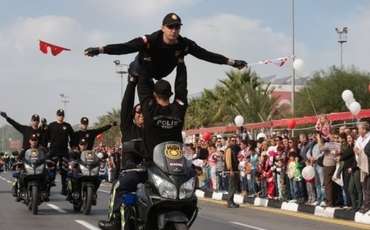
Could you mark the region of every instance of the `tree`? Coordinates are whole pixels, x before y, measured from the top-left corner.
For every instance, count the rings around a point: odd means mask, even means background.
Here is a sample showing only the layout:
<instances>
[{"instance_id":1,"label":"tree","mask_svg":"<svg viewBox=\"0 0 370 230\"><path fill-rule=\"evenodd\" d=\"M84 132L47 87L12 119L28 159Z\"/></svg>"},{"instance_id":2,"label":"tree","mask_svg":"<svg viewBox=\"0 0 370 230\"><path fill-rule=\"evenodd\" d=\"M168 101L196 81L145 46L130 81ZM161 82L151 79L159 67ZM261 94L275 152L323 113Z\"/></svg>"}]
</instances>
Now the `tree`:
<instances>
[{"instance_id":1,"label":"tree","mask_svg":"<svg viewBox=\"0 0 370 230\"><path fill-rule=\"evenodd\" d=\"M121 143L121 135L119 126L115 126L117 127L113 127L109 130L103 133L104 136L103 143L104 144L108 146L113 146L113 145ZM95 127L101 127L109 124L113 122L111 121L120 121L120 110L115 109L111 109L113 110L111 111L106 114L99 117L98 116L98 120L99 121L94 124Z\"/></svg>"},{"instance_id":2,"label":"tree","mask_svg":"<svg viewBox=\"0 0 370 230\"><path fill-rule=\"evenodd\" d=\"M296 102L296 116L331 113L333 112L348 111L341 97L342 92L346 89L348 89L352 91L356 100L361 104L362 108L366 108L370 107L370 101L368 89L368 86L370 82L370 73L361 72L354 68L343 70L332 67L327 71L321 71L314 73L313 78L307 82L304 88L297 93Z\"/></svg>"},{"instance_id":3,"label":"tree","mask_svg":"<svg viewBox=\"0 0 370 230\"><path fill-rule=\"evenodd\" d=\"M267 121L279 115L277 108L277 104L278 98L272 97L271 95L274 89L268 84L261 82L256 73L249 70L244 72L236 71L227 72L227 78L219 81L221 82L213 89L203 91L201 96L190 101L186 119L186 128L196 128L204 126L216 125L220 123L224 125L233 122L234 117L239 114L243 116L247 122L252 122Z\"/></svg>"}]
</instances>

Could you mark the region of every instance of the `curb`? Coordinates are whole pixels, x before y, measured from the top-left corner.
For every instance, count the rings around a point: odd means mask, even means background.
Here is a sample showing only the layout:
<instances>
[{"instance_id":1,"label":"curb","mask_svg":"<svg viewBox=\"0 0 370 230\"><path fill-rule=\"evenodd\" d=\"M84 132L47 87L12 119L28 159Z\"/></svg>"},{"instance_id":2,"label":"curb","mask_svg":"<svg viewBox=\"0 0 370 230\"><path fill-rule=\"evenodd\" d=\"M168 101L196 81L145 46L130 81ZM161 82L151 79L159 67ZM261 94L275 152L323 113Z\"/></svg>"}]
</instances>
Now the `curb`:
<instances>
[{"instance_id":1,"label":"curb","mask_svg":"<svg viewBox=\"0 0 370 230\"><path fill-rule=\"evenodd\" d=\"M277 200L268 199L260 198L256 197L256 198L247 197L240 194L234 194L234 202L238 204L251 204L255 206L264 207L274 208L288 211L299 212L310 214L317 216L331 218L335 219L348 220L363 224L370 224L370 212L363 214L359 212L353 212L346 210L329 207L325 208L319 206L315 206L303 204L284 202ZM199 198L207 198L220 201L223 200L227 200L228 195L220 192L212 192L208 191L196 190L196 196Z\"/></svg>"}]
</instances>

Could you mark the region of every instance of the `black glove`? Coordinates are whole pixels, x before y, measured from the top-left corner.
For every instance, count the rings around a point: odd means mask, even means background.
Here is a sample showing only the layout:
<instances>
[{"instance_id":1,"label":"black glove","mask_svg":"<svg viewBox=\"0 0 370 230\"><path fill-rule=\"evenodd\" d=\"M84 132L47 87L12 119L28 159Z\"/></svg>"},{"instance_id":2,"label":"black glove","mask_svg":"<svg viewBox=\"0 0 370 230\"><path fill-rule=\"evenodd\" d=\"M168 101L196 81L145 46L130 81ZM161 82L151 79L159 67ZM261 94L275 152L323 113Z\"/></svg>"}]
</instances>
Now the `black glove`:
<instances>
[{"instance_id":1,"label":"black glove","mask_svg":"<svg viewBox=\"0 0 370 230\"><path fill-rule=\"evenodd\" d=\"M247 67L248 63L242 60L231 60L229 64L234 67L240 69L245 68L243 67Z\"/></svg>"},{"instance_id":2,"label":"black glove","mask_svg":"<svg viewBox=\"0 0 370 230\"><path fill-rule=\"evenodd\" d=\"M117 126L117 122L115 121L114 121L110 124L113 126Z\"/></svg>"},{"instance_id":3,"label":"black glove","mask_svg":"<svg viewBox=\"0 0 370 230\"><path fill-rule=\"evenodd\" d=\"M5 118L7 118L7 114L4 112L0 112L0 115Z\"/></svg>"},{"instance_id":4,"label":"black glove","mask_svg":"<svg viewBox=\"0 0 370 230\"><path fill-rule=\"evenodd\" d=\"M85 50L84 52L86 56L88 56L92 57L98 55L100 52L100 48L98 47L92 47L85 49Z\"/></svg>"}]
</instances>

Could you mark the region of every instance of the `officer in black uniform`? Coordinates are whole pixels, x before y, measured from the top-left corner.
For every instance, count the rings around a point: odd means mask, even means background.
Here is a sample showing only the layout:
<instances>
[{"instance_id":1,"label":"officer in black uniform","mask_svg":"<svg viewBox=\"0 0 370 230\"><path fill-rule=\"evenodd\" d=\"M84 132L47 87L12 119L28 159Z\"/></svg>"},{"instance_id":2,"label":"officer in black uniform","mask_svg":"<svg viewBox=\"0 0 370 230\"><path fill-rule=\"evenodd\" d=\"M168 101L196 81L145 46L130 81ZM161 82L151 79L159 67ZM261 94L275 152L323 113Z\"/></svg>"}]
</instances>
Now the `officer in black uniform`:
<instances>
[{"instance_id":1,"label":"officer in black uniform","mask_svg":"<svg viewBox=\"0 0 370 230\"><path fill-rule=\"evenodd\" d=\"M135 90L137 83L137 77L129 75L128 82L121 104L121 118L120 127L122 135L122 143L135 139L143 138L143 126L144 122L140 104L134 106L135 94ZM134 186L139 182L135 181L143 181L139 178L144 178L146 177L139 172L125 172L119 176L118 180L114 184L112 188L112 194L110 201L108 215L108 221L103 220L99 221L99 227L103 229L121 229L121 220L120 222L121 215L120 211L121 199L123 192L128 190L126 186L132 187L131 182L136 183ZM123 170L135 168L143 162L143 158L135 153L126 151L122 148L121 167ZM129 229L129 225L125 225L123 229Z\"/></svg>"},{"instance_id":2,"label":"officer in black uniform","mask_svg":"<svg viewBox=\"0 0 370 230\"><path fill-rule=\"evenodd\" d=\"M49 124L47 130L47 138L50 146L49 151L50 149L50 157L56 161L56 163L59 162L59 168L61 176L62 192L63 196L67 194L66 173L62 168L63 162L63 158L68 159L68 143L72 148L74 145L74 132L71 125L63 120L65 115L63 108L56 111L57 120Z\"/></svg>"},{"instance_id":3,"label":"officer in black uniform","mask_svg":"<svg viewBox=\"0 0 370 230\"><path fill-rule=\"evenodd\" d=\"M21 133L23 137L22 150L20 156L21 160L24 156L24 152L28 149L30 148L30 138L34 135L36 135L39 140L44 139L46 135L46 134L40 127L39 129L40 118L38 114L33 114L31 118L31 126L22 125L17 122L11 118L7 116L8 115L4 112L0 112L0 115L6 119L15 129ZM44 148L47 145L43 145ZM44 143L39 143L42 144Z\"/></svg>"},{"instance_id":4,"label":"officer in black uniform","mask_svg":"<svg viewBox=\"0 0 370 230\"><path fill-rule=\"evenodd\" d=\"M82 117L80 121L80 130L76 132L75 133L75 137L76 139L74 143L79 143L81 139L85 139L87 142L87 150L92 150L92 148L93 148L96 136L108 130L112 127L117 125L117 121L116 123L115 121L108 125L104 126L100 128L94 129L88 129L89 121L87 117Z\"/></svg>"},{"instance_id":5,"label":"officer in black uniform","mask_svg":"<svg viewBox=\"0 0 370 230\"><path fill-rule=\"evenodd\" d=\"M118 55L139 52L135 59L130 65L130 74L135 75L146 76L150 78L161 79L170 74L176 66L179 58L184 56L190 54L200 59L217 64L226 64L240 69L247 66L246 61L229 59L222 55L210 52L199 46L193 41L185 37L179 35L182 23L180 17L174 13L170 13L163 18L161 30L155 32L149 35L142 36L125 43L107 45L103 47L87 48L85 51L85 55L90 56L95 56L101 53L113 55Z\"/></svg>"},{"instance_id":6,"label":"officer in black uniform","mask_svg":"<svg viewBox=\"0 0 370 230\"><path fill-rule=\"evenodd\" d=\"M156 145L166 141L172 141L183 142L182 133L186 111L188 106L187 95L188 94L187 87L187 78L186 67L182 59L179 59L179 63L177 67L177 73L175 81L175 95L173 103L169 100L173 93L172 92L170 83L163 79L159 80L154 84L153 80L144 76L139 76L138 87L138 94L144 117L144 141L146 149L147 158L152 160L152 154L153 150Z\"/></svg>"}]
</instances>

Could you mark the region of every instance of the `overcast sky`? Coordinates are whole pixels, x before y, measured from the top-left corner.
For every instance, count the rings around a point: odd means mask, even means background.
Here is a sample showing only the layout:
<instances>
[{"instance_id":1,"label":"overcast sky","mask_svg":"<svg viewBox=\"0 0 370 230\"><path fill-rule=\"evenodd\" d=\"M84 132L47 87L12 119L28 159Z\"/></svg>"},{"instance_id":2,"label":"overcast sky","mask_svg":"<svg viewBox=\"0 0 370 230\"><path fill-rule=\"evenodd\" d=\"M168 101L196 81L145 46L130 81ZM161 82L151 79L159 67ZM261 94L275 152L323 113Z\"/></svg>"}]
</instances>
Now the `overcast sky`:
<instances>
[{"instance_id":1,"label":"overcast sky","mask_svg":"<svg viewBox=\"0 0 370 230\"><path fill-rule=\"evenodd\" d=\"M129 63L135 55L116 56L102 55L92 58L84 57L83 50L88 47L124 42L138 36L151 33L160 28L162 19L165 14L173 11L178 13L183 21L182 35L194 40L203 47L223 54L228 57L253 62L263 59L291 55L291 0L150 0L112 0L108 1L98 0L29 1L9 0L1 0L0 15L0 109L22 123L28 124L31 114L37 113L51 121L55 119L55 112L61 105L59 94L63 93L68 96L70 101L66 109L66 120L73 124L78 123L81 116L87 116L94 122L98 116L120 106L120 80L114 69L113 60L120 59L122 63ZM334 29L337 25L349 26L348 42L344 49L344 62L346 66L354 65L365 71L370 71L370 2L365 0L295 0L296 28L296 55L304 60L304 67L299 75L306 75L315 70L324 69L339 62L337 36ZM214 65L188 56L186 60L189 78L189 93L193 94L214 86L218 79L222 79L230 68L224 65ZM64 46L73 50L56 56L45 55L38 50L38 39ZM274 66L259 66L253 68L260 76L277 75L281 77L287 76L290 72L289 66L278 68ZM6 123L0 117L0 126ZM173 76L167 79L173 81Z\"/></svg>"}]
</instances>

